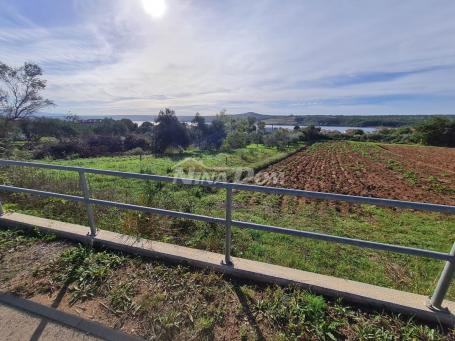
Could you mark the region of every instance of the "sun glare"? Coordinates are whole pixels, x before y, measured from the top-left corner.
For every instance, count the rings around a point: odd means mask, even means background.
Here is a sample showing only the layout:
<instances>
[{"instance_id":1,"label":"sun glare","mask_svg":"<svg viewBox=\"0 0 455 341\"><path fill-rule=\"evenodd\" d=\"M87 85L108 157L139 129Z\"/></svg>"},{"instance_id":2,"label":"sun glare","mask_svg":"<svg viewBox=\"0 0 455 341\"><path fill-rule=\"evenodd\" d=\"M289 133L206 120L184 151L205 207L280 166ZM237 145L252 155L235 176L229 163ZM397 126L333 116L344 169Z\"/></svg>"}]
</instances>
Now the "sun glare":
<instances>
[{"instance_id":1,"label":"sun glare","mask_svg":"<svg viewBox=\"0 0 455 341\"><path fill-rule=\"evenodd\" d=\"M155 18L159 18L163 16L166 10L166 5L165 0L141 0L142 2L143 7L146 13Z\"/></svg>"}]
</instances>

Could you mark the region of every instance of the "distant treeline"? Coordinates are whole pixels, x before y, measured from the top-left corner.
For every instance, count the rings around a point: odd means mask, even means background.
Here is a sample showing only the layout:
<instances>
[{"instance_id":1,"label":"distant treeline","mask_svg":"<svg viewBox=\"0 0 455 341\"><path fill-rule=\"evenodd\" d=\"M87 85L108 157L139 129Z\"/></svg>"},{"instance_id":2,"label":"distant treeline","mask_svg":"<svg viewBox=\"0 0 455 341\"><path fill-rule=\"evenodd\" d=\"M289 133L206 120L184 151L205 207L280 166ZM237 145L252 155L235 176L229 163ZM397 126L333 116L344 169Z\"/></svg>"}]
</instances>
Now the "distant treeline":
<instances>
[{"instance_id":1,"label":"distant treeline","mask_svg":"<svg viewBox=\"0 0 455 341\"><path fill-rule=\"evenodd\" d=\"M366 134L362 129L350 129L343 134L338 132L330 132L325 135L331 139L352 140L357 141L395 143L402 144L421 144L434 146L451 147L455 147L455 119L449 119L445 117L431 117L413 126L409 126L396 128L382 128Z\"/></svg>"},{"instance_id":2,"label":"distant treeline","mask_svg":"<svg viewBox=\"0 0 455 341\"><path fill-rule=\"evenodd\" d=\"M27 159L27 158L51 158L58 159L126 154L137 155L148 153L159 154L180 153L189 147L213 151L228 151L244 147L250 144L260 144L285 150L288 146L322 140L347 140L398 143L415 143L440 146L455 147L455 120L442 117L432 117L412 126L396 128L383 128L367 134L362 129L350 129L344 133L323 131L314 125L295 125L293 129L277 128L271 131L265 129L265 121L252 116L232 116L221 113L213 118L209 124L201 115L196 114L190 123L181 122L171 109L161 111L154 122L145 122L140 125L128 119L115 120L111 118L99 120L81 120L77 117L69 116L66 120L37 117L29 117L18 120L6 120L0 117L0 157Z\"/></svg>"},{"instance_id":3,"label":"distant treeline","mask_svg":"<svg viewBox=\"0 0 455 341\"><path fill-rule=\"evenodd\" d=\"M435 116L433 115L267 115L251 112L231 115L227 113L225 116L235 120L253 118L257 121L261 121L268 125L291 125L308 126L312 125L319 126L365 127L384 127L388 128L407 127L414 126ZM111 117L117 120L124 119L135 121L155 121L159 115L120 115ZM190 122L194 116L180 115L178 117L181 122ZM217 115L203 116L201 115L208 124L217 118ZM94 115L80 117L83 119L104 119L104 116ZM455 119L455 115L440 115L440 117L451 119ZM65 114L50 116L56 118L65 119Z\"/></svg>"},{"instance_id":4,"label":"distant treeline","mask_svg":"<svg viewBox=\"0 0 455 341\"><path fill-rule=\"evenodd\" d=\"M83 120L76 116L69 116L65 119L60 119L41 117L29 117L18 120L7 120L0 116L0 156L9 158L32 159L54 158L55 159L117 155L123 154L138 155L150 153L157 154L181 153L190 147L211 151L228 151L244 147L250 144L263 144L267 146L282 149L301 142L324 138L319 128L309 127L290 131L285 129L277 129L271 132L266 131L264 122L257 122L254 118L233 118L222 112L214 117L209 124L201 115L196 114L190 122L181 122L173 110L165 109L160 112L154 122L144 122L140 125L129 119L115 120L111 118Z\"/></svg>"},{"instance_id":5,"label":"distant treeline","mask_svg":"<svg viewBox=\"0 0 455 341\"><path fill-rule=\"evenodd\" d=\"M360 116L356 116L352 115L348 116L342 115L321 115L291 116L266 116L263 120L266 124L285 125L302 125L307 126L311 125L320 126L337 126L360 127L387 127L392 128L416 125L434 116L426 115L376 115L372 116L368 115ZM444 118L455 119L455 115L448 115Z\"/></svg>"}]
</instances>

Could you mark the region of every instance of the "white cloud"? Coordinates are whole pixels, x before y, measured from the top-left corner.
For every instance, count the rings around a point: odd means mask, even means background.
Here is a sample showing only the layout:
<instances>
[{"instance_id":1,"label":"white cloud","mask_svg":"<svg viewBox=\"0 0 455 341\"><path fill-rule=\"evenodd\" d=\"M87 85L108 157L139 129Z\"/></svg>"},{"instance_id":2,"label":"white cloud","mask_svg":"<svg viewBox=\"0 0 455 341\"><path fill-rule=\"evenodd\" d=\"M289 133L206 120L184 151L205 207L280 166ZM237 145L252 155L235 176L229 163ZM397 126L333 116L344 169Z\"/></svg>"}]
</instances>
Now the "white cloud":
<instances>
[{"instance_id":1,"label":"white cloud","mask_svg":"<svg viewBox=\"0 0 455 341\"><path fill-rule=\"evenodd\" d=\"M225 107L231 112L254 111L272 113L454 113L454 102L446 99L455 97L455 52L455 3L451 1L374 1L363 2L343 1L233 1L225 2L168 0L168 10L162 19L153 19L144 13L139 0L109 1L77 0L67 24L51 25L45 21L38 22L30 13L27 17L9 1L6 13L0 15L0 39L1 59L9 64L31 59L44 66L49 86L46 94L58 104L54 111L63 112L70 110L81 114L152 113L165 106L175 108L179 114L191 114L197 111L210 115ZM419 70L437 66L442 68L381 81L362 81L341 86L318 85L318 80L352 76L361 79L362 75ZM365 104L331 105L337 98L385 98ZM403 100L386 102L387 96L403 95Z\"/></svg>"}]
</instances>

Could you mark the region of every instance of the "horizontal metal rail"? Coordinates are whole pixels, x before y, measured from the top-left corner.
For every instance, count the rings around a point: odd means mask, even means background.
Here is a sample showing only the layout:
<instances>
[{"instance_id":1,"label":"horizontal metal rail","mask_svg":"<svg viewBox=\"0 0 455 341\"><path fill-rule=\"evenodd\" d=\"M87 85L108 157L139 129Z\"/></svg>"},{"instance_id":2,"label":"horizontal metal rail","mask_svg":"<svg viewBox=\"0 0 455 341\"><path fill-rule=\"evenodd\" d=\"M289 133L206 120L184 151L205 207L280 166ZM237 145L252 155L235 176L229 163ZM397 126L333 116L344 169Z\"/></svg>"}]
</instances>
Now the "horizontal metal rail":
<instances>
[{"instance_id":1,"label":"horizontal metal rail","mask_svg":"<svg viewBox=\"0 0 455 341\"><path fill-rule=\"evenodd\" d=\"M4 185L0 185L0 190L11 192L24 193L47 197L53 197L70 201L79 202L85 202L98 205L114 207L122 209L129 209L149 213L163 215L177 218L188 219L212 223L224 223L226 219L189 213L148 207L139 205L129 204L111 201L90 198L87 201L84 197L37 190L18 187Z\"/></svg>"},{"instance_id":2,"label":"horizontal metal rail","mask_svg":"<svg viewBox=\"0 0 455 341\"><path fill-rule=\"evenodd\" d=\"M23 193L36 195L44 197L52 197L70 201L80 202L84 202L85 201L84 197L65 194L44 191L32 189L18 187L6 185L0 185L0 190L8 192L19 193Z\"/></svg>"},{"instance_id":3,"label":"horizontal metal rail","mask_svg":"<svg viewBox=\"0 0 455 341\"><path fill-rule=\"evenodd\" d=\"M431 211L445 213L450 213L455 214L455 206L419 202L405 201L392 199L388 199L369 197L350 195L321 192L303 190L272 187L253 185L247 185L234 183L230 185L233 189L250 191L281 195L285 195L309 198L312 199L338 201L361 204L367 204L381 206L395 207L419 210Z\"/></svg>"},{"instance_id":4,"label":"horizontal metal rail","mask_svg":"<svg viewBox=\"0 0 455 341\"><path fill-rule=\"evenodd\" d=\"M322 233L313 232L265 225L233 220L231 225L239 227L258 230L301 237L318 240L353 245L360 247L392 252L430 258L448 261L455 261L455 256L446 253L416 248L414 248L389 244L362 240L345 237L335 236Z\"/></svg>"},{"instance_id":5,"label":"horizontal metal rail","mask_svg":"<svg viewBox=\"0 0 455 341\"><path fill-rule=\"evenodd\" d=\"M19 166L67 171L82 172L93 174L154 181L190 185L197 185L218 188L229 188L233 189L266 193L271 194L304 197L312 199L340 201L353 203L404 208L455 214L455 206L418 202L360 196L341 194L282 188L266 186L262 186L245 184L183 178L117 171L78 167L74 166L66 166L32 162L28 162L9 160L0 160L0 166Z\"/></svg>"},{"instance_id":6,"label":"horizontal metal rail","mask_svg":"<svg viewBox=\"0 0 455 341\"><path fill-rule=\"evenodd\" d=\"M126 178L173 183L192 185L199 185L208 187L225 188L230 183L205 180L200 180L185 178L178 178L172 177L138 173L108 170L70 166L66 166L32 162L27 162L8 160L0 160L0 166L18 166L66 171L81 172L81 171L86 173Z\"/></svg>"},{"instance_id":7,"label":"horizontal metal rail","mask_svg":"<svg viewBox=\"0 0 455 341\"><path fill-rule=\"evenodd\" d=\"M252 223L242 221L232 220L232 225L238 227L258 230L313 239L326 241L353 245L361 247L406 254L448 261L455 260L455 256L445 253L434 251L395 245L368 241L337 236L321 233L279 227ZM149 213L185 219L214 223L224 224L226 219L195 214L155 208L144 206L90 198L86 201L84 197L57 193L30 189L4 185L0 185L0 190L38 195L38 196L53 197L78 202L86 202L90 204L134 210Z\"/></svg>"},{"instance_id":8,"label":"horizontal metal rail","mask_svg":"<svg viewBox=\"0 0 455 341\"><path fill-rule=\"evenodd\" d=\"M80 176L80 184L83 196L71 195L5 185L0 185L0 191L23 193L47 197L52 197L86 204L92 236L96 234L96 229L91 205L97 205L127 209L184 219L189 219L211 223L224 224L226 228L225 253L224 264L231 265L231 226L276 233L350 245L366 248L442 260L447 262L430 304L432 308L441 309L441 304L450 284L455 268L455 243L451 253L446 253L435 251L337 236L322 233L278 227L241 221L232 220L232 190L244 190L279 195L287 195L322 200L330 200L361 204L367 204L438 212L455 214L455 206L368 197L310 191L244 184L182 178L88 168L8 160L0 160L0 166L18 166L47 169L78 172ZM88 186L85 173L136 179L188 185L197 185L225 189L227 193L226 202L226 216L222 218L149 207L112 201L90 198Z\"/></svg>"}]
</instances>

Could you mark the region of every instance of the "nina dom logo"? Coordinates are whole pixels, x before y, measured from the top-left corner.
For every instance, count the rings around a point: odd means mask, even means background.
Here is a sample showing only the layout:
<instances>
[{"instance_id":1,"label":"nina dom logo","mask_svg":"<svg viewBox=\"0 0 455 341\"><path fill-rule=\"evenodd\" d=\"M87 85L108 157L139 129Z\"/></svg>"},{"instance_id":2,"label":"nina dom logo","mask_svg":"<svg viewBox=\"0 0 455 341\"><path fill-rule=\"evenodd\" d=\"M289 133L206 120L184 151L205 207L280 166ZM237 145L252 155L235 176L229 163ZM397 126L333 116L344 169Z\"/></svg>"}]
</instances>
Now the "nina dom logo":
<instances>
[{"instance_id":1,"label":"nina dom logo","mask_svg":"<svg viewBox=\"0 0 455 341\"><path fill-rule=\"evenodd\" d=\"M174 182L189 184L193 183L193 180L213 182L233 182L237 183L242 182L251 183L259 185L270 185L275 186L284 184L284 173L282 172L268 171L270 172L262 171L255 173L255 169L248 167L213 167L206 165L201 161L193 158L187 158L177 163L173 168L173 175L176 179Z\"/></svg>"}]
</instances>

